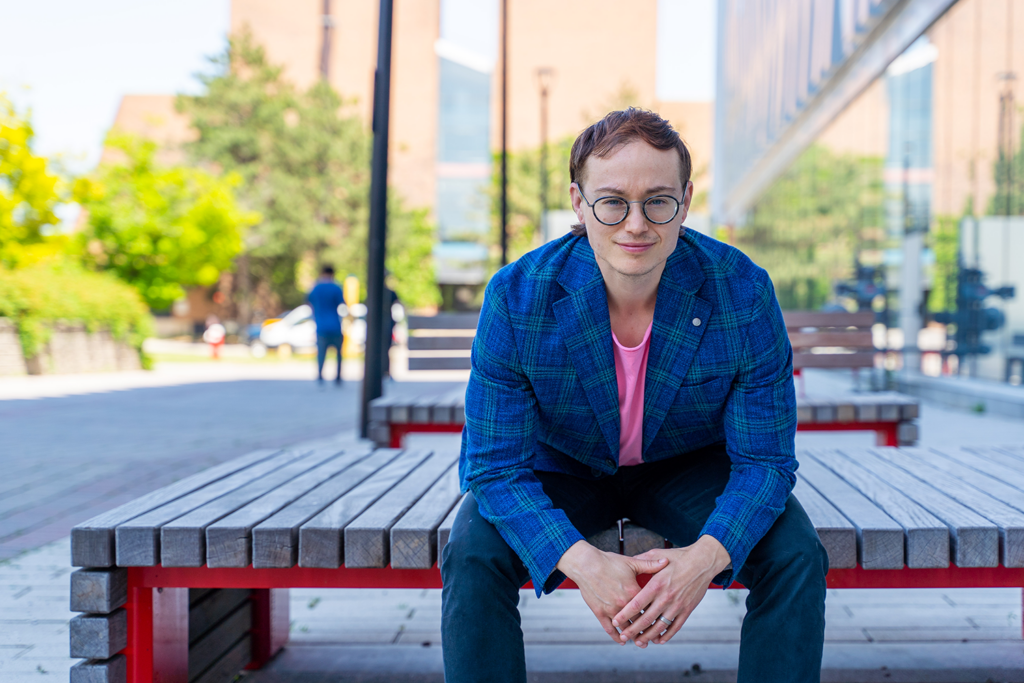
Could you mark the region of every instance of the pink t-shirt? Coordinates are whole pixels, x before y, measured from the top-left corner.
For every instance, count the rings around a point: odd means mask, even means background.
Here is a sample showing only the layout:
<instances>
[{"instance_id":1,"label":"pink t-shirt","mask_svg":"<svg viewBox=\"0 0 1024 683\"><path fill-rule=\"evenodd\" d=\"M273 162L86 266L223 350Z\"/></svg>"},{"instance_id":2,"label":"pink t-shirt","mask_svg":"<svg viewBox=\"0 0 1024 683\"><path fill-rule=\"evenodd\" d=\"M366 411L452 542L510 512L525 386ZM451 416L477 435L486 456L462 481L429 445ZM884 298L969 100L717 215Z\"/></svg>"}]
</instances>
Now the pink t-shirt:
<instances>
[{"instance_id":1,"label":"pink t-shirt","mask_svg":"<svg viewBox=\"0 0 1024 683\"><path fill-rule=\"evenodd\" d=\"M641 344L633 348L624 347L612 332L614 346L613 351L621 419L619 465L624 466L636 465L642 463L644 391L652 322L647 329Z\"/></svg>"}]
</instances>

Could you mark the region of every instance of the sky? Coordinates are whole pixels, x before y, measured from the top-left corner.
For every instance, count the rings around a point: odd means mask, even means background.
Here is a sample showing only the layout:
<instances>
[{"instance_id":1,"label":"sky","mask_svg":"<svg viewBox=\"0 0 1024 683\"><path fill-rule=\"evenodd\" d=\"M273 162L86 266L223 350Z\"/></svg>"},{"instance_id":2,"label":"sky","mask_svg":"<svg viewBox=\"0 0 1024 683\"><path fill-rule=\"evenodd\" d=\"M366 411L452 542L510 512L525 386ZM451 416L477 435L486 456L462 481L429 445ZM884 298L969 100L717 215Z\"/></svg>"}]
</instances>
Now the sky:
<instances>
[{"instance_id":1,"label":"sky","mask_svg":"<svg viewBox=\"0 0 1024 683\"><path fill-rule=\"evenodd\" d=\"M122 95L197 91L196 72L209 70L206 58L224 51L229 23L230 0L0 0L0 92L6 92L23 112L30 107L36 134L36 153L59 157L69 170L79 173L91 169L99 159L103 137L113 121ZM657 95L661 100L709 100L713 98L716 0L659 0ZM442 0L441 37L493 64L497 51L498 0Z\"/></svg>"}]
</instances>

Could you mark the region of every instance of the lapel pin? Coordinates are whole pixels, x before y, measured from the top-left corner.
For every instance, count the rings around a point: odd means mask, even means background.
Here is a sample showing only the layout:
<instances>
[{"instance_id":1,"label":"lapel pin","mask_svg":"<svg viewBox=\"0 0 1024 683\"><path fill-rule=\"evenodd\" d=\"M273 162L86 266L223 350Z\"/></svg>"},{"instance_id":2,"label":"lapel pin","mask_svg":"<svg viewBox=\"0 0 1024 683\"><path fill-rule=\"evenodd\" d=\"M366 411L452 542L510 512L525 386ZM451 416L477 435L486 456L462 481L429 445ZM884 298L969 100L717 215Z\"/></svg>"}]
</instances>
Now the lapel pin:
<instances>
[{"instance_id":1,"label":"lapel pin","mask_svg":"<svg viewBox=\"0 0 1024 683\"><path fill-rule=\"evenodd\" d=\"M701 325L701 321L699 318L695 318L692 320L692 324L695 326L699 326Z\"/></svg>"}]
</instances>

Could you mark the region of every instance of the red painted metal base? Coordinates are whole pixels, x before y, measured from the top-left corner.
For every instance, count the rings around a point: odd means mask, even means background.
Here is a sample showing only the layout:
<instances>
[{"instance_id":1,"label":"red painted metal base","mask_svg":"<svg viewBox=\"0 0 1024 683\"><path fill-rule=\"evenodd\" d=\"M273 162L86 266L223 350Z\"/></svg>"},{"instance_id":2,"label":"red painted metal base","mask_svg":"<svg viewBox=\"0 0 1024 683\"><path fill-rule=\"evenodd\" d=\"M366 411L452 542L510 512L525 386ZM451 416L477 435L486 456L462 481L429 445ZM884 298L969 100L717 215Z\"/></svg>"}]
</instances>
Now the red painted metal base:
<instances>
[{"instance_id":1,"label":"red painted metal base","mask_svg":"<svg viewBox=\"0 0 1024 683\"><path fill-rule=\"evenodd\" d=\"M798 431L875 431L878 437L877 446L898 446L898 422L854 422L846 423L797 424ZM389 447L394 448L403 448L405 436L411 433L461 433L464 425L448 424L404 423L404 424L390 424L390 438Z\"/></svg>"},{"instance_id":2,"label":"red painted metal base","mask_svg":"<svg viewBox=\"0 0 1024 683\"><path fill-rule=\"evenodd\" d=\"M295 567L283 569L227 568L167 568L158 566L129 568L128 641L128 683L177 682L183 670L187 676L187 588L246 588L254 590L253 660L247 668L260 668L286 643L288 627L288 588L442 588L439 567L418 570L380 569L331 569ZM859 568L830 570L827 578L828 588L947 588L1024 587L1024 568L962 568L882 570L865 570ZM566 580L560 588L577 588L573 582ZM182 633L184 637L184 661L182 665ZM735 582L731 588L743 588Z\"/></svg>"},{"instance_id":3,"label":"red painted metal base","mask_svg":"<svg viewBox=\"0 0 1024 683\"><path fill-rule=\"evenodd\" d=\"M390 424L390 439L389 446L392 448L402 448L404 437L410 433L461 433L463 429L463 425L452 424L414 423L407 423L403 424Z\"/></svg>"},{"instance_id":4,"label":"red painted metal base","mask_svg":"<svg viewBox=\"0 0 1024 683\"><path fill-rule=\"evenodd\" d=\"M807 424L798 422L797 431L873 431L877 433L877 446L898 446L898 422L852 422L848 423L815 423Z\"/></svg>"}]
</instances>

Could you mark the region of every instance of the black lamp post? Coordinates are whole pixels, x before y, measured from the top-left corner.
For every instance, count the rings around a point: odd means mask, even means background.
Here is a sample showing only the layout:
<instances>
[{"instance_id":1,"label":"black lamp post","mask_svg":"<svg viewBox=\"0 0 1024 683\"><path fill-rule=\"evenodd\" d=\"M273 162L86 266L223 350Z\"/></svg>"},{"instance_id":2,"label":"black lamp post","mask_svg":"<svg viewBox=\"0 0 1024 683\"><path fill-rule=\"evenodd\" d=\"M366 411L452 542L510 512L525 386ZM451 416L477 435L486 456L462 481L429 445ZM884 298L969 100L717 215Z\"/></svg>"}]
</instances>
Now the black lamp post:
<instances>
[{"instance_id":1,"label":"black lamp post","mask_svg":"<svg viewBox=\"0 0 1024 683\"><path fill-rule=\"evenodd\" d=\"M371 176L367 279L367 324L361 414L361 436L366 439L369 420L369 403L382 395L382 386L385 322L384 272L385 265L387 205L387 176L391 66L391 48L393 0L381 0L379 15L378 59L374 85L373 129L373 151Z\"/></svg>"}]
</instances>

